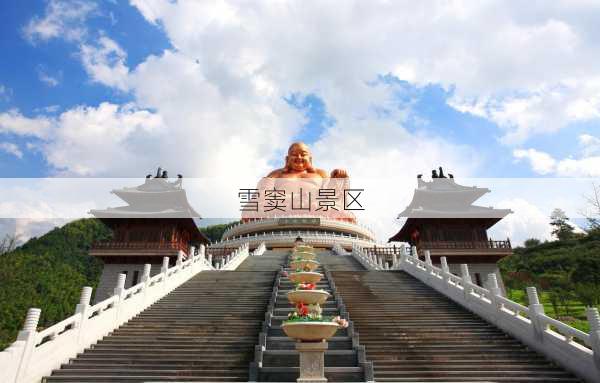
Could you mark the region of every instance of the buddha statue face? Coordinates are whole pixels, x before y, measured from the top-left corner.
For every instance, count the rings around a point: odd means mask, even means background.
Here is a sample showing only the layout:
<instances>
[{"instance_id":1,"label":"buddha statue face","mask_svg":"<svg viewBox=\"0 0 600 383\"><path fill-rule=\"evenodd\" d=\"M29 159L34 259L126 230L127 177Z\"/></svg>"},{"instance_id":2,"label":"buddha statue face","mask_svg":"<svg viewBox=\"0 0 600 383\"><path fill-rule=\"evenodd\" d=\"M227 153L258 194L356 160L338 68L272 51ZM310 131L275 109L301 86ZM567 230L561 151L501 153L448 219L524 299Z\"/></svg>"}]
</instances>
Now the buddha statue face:
<instances>
[{"instance_id":1,"label":"buddha statue face","mask_svg":"<svg viewBox=\"0 0 600 383\"><path fill-rule=\"evenodd\" d=\"M308 170L312 167L312 158L310 152L308 148L305 144L301 143L293 143L288 150L288 154L286 157L286 167L288 171L300 172Z\"/></svg>"}]
</instances>

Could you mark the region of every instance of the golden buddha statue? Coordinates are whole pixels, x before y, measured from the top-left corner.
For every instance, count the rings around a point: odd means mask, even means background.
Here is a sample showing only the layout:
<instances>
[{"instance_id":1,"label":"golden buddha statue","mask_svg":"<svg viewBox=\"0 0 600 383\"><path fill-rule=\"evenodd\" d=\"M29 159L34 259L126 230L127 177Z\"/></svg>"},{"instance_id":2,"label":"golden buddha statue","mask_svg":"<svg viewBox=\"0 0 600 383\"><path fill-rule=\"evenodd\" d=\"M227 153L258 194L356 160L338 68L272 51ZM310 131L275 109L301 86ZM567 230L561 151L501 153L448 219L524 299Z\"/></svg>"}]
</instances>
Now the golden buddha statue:
<instances>
[{"instance_id":1,"label":"golden buddha statue","mask_svg":"<svg viewBox=\"0 0 600 383\"><path fill-rule=\"evenodd\" d=\"M349 188L349 178L347 172L342 169L335 169L329 175L325 170L314 167L310 150L304 142L295 142L289 146L284 167L272 171L264 178L260 180L257 187L260 195L260 205L268 208L253 214L243 214L242 218L265 218L277 216L304 215L317 216L354 221L354 216L348 212L344 211L343 200L344 189ZM285 211L278 209L269 210L268 206L272 207L273 201L268 201L267 196L270 191L280 191L283 200L280 204L285 207ZM324 209L320 199L326 193L336 200L336 209ZM298 210L298 206L305 207Z\"/></svg>"},{"instance_id":2,"label":"golden buddha statue","mask_svg":"<svg viewBox=\"0 0 600 383\"><path fill-rule=\"evenodd\" d=\"M267 178L319 178L323 179L331 177L332 178L348 178L348 175L346 171L342 169L336 169L332 171L330 177L325 170L314 168L312 164L312 157L308 146L302 142L296 142L290 145L285 161L285 168L277 169L267 175Z\"/></svg>"}]
</instances>

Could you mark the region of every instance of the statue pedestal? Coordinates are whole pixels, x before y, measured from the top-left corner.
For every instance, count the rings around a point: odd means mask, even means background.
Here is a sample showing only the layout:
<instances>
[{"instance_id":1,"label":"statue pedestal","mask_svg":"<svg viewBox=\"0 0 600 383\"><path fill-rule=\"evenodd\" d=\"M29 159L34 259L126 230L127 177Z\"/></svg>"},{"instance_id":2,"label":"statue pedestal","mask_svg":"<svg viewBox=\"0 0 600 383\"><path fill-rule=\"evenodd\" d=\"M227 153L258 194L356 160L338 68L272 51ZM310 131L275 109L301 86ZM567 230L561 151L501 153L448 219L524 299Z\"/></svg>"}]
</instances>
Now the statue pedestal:
<instances>
[{"instance_id":1,"label":"statue pedestal","mask_svg":"<svg viewBox=\"0 0 600 383\"><path fill-rule=\"evenodd\" d=\"M300 383L326 383L327 381L324 375L324 352L328 349L328 344L325 340L321 342L296 342L296 348L299 352L300 360L300 375L296 382Z\"/></svg>"}]
</instances>

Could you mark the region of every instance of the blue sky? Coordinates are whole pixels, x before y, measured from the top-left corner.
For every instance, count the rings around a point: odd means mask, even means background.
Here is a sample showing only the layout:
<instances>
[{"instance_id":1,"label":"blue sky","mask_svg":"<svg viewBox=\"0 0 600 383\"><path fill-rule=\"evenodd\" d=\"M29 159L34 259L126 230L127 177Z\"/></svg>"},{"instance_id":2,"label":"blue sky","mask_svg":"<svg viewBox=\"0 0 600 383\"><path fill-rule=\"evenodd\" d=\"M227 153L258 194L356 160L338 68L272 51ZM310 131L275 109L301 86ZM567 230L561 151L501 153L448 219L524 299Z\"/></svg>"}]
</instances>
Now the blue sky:
<instances>
[{"instance_id":1,"label":"blue sky","mask_svg":"<svg viewBox=\"0 0 600 383\"><path fill-rule=\"evenodd\" d=\"M168 30L159 22L151 23L139 9L124 1L57 1L32 1L6 2L1 5L5 21L0 27L0 49L8 53L0 62L0 81L3 91L0 101L0 113L17 110L26 117L42 116L52 118L79 105L96 106L103 102L123 104L135 101L134 92L120 90L90 79L90 73L82 66L80 46L105 36L116 42L126 53L127 68L135 68L153 54L159 56L166 50L177 51L168 35ZM583 134L598 134L598 123L596 119L570 123L567 129L531 136L521 145L506 145L500 140L505 131L492 119L457 110L448 103L457 90L455 84L413 83L401 79L392 73L372 73L372 78L361 79L366 83L380 82L390 87L395 98L394 108L410 108L410 116L401 123L408 131L444 138L449 144L469 146L480 155L480 165L472 175L490 177L523 177L552 175L537 173L526 160L517 161L513 154L514 149L526 145L558 159L578 155L578 137ZM39 150L27 150L27 143L41 143L39 138L0 130L0 141L16 144L22 154L21 158L6 151L0 151L0 170L5 177L38 177L52 175L66 167L47 162L48 155ZM329 113L328 106L318 92L307 93L300 89L283 89L279 96L291 108L298 109L305 119L291 138L313 143L318 141L327 129L337 124L336 118ZM84 3L95 4L94 9L84 16L82 23L71 27L85 28L86 36L77 42L60 36L49 38L26 35L27 24L47 18L53 3L76 7ZM274 152L281 153L285 148L276 148Z\"/></svg>"},{"instance_id":2,"label":"blue sky","mask_svg":"<svg viewBox=\"0 0 600 383\"><path fill-rule=\"evenodd\" d=\"M600 5L558 1L549 6L534 3L523 9L501 1L447 5L426 1L408 6L400 2L289 3L256 2L252 7L231 1L155 0L28 0L1 3L0 50L0 171L1 177L138 177L161 165L173 172L195 177L242 176L259 177L280 164L289 143L300 139L310 144L321 168L346 167L353 177L410 177L438 166L463 177L600 177L600 39Z\"/></svg>"}]
</instances>

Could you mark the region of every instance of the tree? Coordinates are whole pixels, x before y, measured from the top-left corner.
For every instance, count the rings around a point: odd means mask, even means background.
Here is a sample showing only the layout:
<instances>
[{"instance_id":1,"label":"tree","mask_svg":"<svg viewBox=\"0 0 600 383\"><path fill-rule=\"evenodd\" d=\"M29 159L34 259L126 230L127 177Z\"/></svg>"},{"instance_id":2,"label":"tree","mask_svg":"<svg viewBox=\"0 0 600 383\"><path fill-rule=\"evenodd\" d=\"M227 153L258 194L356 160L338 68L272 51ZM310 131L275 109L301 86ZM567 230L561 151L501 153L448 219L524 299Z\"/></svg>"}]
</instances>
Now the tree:
<instances>
[{"instance_id":1,"label":"tree","mask_svg":"<svg viewBox=\"0 0 600 383\"><path fill-rule=\"evenodd\" d=\"M552 211L550 217L551 221L550 224L553 228L552 233L558 240L568 240L574 238L574 229L568 221L569 219L566 215L562 209L557 208Z\"/></svg>"},{"instance_id":2,"label":"tree","mask_svg":"<svg viewBox=\"0 0 600 383\"><path fill-rule=\"evenodd\" d=\"M537 246L541 244L541 241L538 239L534 238L530 238L524 241L524 246L527 248L531 248Z\"/></svg>"},{"instance_id":3,"label":"tree","mask_svg":"<svg viewBox=\"0 0 600 383\"><path fill-rule=\"evenodd\" d=\"M581 212L587 220L590 230L600 230L600 185L596 185L595 183L592 183L592 193L589 195L584 195L584 199L586 200L588 206L585 211Z\"/></svg>"},{"instance_id":4,"label":"tree","mask_svg":"<svg viewBox=\"0 0 600 383\"><path fill-rule=\"evenodd\" d=\"M15 235L6 234L2 240L0 240L0 255L13 251L16 247L19 241L18 242L18 237Z\"/></svg>"}]
</instances>

